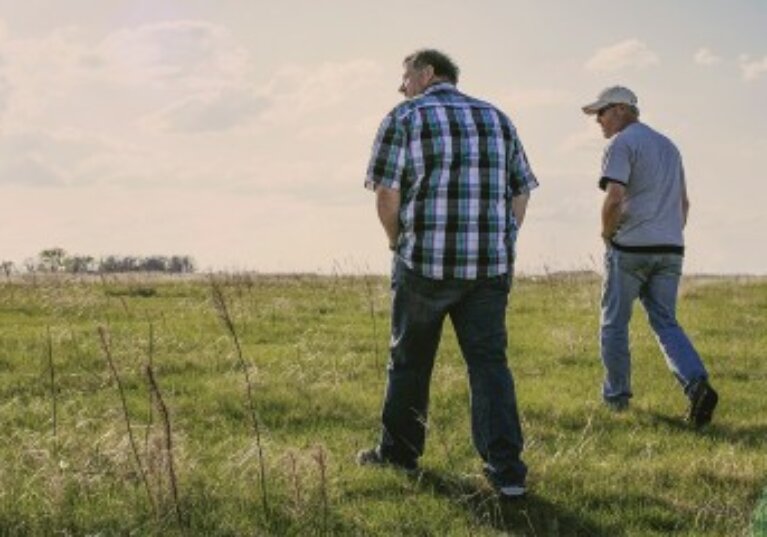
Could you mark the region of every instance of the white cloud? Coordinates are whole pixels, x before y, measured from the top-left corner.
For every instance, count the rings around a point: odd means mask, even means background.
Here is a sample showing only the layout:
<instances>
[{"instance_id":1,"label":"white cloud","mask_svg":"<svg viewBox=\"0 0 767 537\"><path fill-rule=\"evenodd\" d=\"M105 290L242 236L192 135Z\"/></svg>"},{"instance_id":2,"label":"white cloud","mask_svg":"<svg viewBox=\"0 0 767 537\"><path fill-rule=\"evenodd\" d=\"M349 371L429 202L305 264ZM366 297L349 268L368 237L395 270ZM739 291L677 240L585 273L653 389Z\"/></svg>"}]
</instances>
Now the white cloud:
<instances>
[{"instance_id":1,"label":"white cloud","mask_svg":"<svg viewBox=\"0 0 767 537\"><path fill-rule=\"evenodd\" d=\"M183 98L179 101L170 105L159 112L151 115L142 120L143 125L151 129L179 132L218 132L225 131L238 126L247 124L253 119L259 116L269 105L269 99L252 91L244 91L240 89L230 89L221 91L202 93Z\"/></svg>"},{"instance_id":2,"label":"white cloud","mask_svg":"<svg viewBox=\"0 0 767 537\"><path fill-rule=\"evenodd\" d=\"M55 98L67 93L77 81L83 78L89 68L81 60L89 52L86 44L82 41L79 30L69 27L57 29L45 37L33 39L13 39L7 36L3 43L0 59L6 84L9 89L7 99L9 113L22 117L45 116L46 104Z\"/></svg>"},{"instance_id":3,"label":"white cloud","mask_svg":"<svg viewBox=\"0 0 767 537\"><path fill-rule=\"evenodd\" d=\"M636 39L628 39L607 47L597 50L593 56L585 64L587 70L594 71L616 71L627 68L639 69L648 67L659 63L659 57L644 43Z\"/></svg>"},{"instance_id":4,"label":"white cloud","mask_svg":"<svg viewBox=\"0 0 767 537\"><path fill-rule=\"evenodd\" d=\"M715 65L721 63L722 58L716 54L706 47L702 47L695 52L694 58L694 62L699 65L706 66L710 66Z\"/></svg>"},{"instance_id":5,"label":"white cloud","mask_svg":"<svg viewBox=\"0 0 767 537\"><path fill-rule=\"evenodd\" d=\"M261 89L254 89L252 83L245 78L239 85L187 95L142 121L144 125L154 129L181 132L218 132L241 126L251 125L256 118L272 125L284 125L288 123L306 123L307 115L348 106L350 93L360 95L365 88L374 86L382 70L378 64L365 60L353 60L341 63L324 63L317 66L288 66L281 68ZM320 124L314 123L310 130L317 132L329 129L338 129L338 116ZM306 133L306 127L302 127L302 133Z\"/></svg>"},{"instance_id":6,"label":"white cloud","mask_svg":"<svg viewBox=\"0 0 767 537\"><path fill-rule=\"evenodd\" d=\"M513 91L502 97L499 102L503 108L514 111L519 110L535 109L569 105L575 102L575 97L571 92L560 89L546 88L533 89Z\"/></svg>"},{"instance_id":7,"label":"white cloud","mask_svg":"<svg viewBox=\"0 0 767 537\"><path fill-rule=\"evenodd\" d=\"M200 89L217 88L239 82L247 75L249 64L248 52L237 44L227 28L203 21L182 20L145 25L112 33L97 46L95 53L87 58L93 65L101 67L116 79L139 84L149 83L162 85Z\"/></svg>"},{"instance_id":8,"label":"white cloud","mask_svg":"<svg viewBox=\"0 0 767 537\"><path fill-rule=\"evenodd\" d=\"M309 113L349 104L353 95L361 95L366 88L378 87L383 70L379 64L370 60L360 59L343 62L328 62L315 66L308 67L300 66L286 66L276 73L264 89L264 93L273 100L273 105L265 115L269 120L277 122L299 120Z\"/></svg>"},{"instance_id":9,"label":"white cloud","mask_svg":"<svg viewBox=\"0 0 767 537\"><path fill-rule=\"evenodd\" d=\"M286 195L309 203L340 198L352 179L348 170L336 175L339 159L332 149L342 140L349 152L360 157L340 159L361 168L374 127L367 133L371 103L379 103L382 69L377 62L362 59L278 68L267 83L259 83L249 54L225 27L198 21L174 21L117 30L98 42L77 28L59 28L46 35L22 39L0 34L0 129L0 186L54 187L61 191L102 186L126 188L186 188L255 194L279 187ZM178 135L216 133L216 137ZM339 187L328 188L327 176ZM365 151L355 147L364 140Z\"/></svg>"},{"instance_id":10,"label":"white cloud","mask_svg":"<svg viewBox=\"0 0 767 537\"><path fill-rule=\"evenodd\" d=\"M22 184L30 186L52 186L60 184L65 181L61 171L52 167L40 153L32 153L31 154L17 155L0 163L0 184Z\"/></svg>"},{"instance_id":11,"label":"white cloud","mask_svg":"<svg viewBox=\"0 0 767 537\"><path fill-rule=\"evenodd\" d=\"M227 28L202 21L181 20L146 25L115 31L99 42L93 43L80 29L73 27L58 28L42 38L14 39L5 35L0 53L0 105L3 101L3 87L10 86L15 90L11 99L13 111L20 117L45 116L52 101L71 92L73 102L90 92L107 88L126 90L138 88L142 92L165 91L179 93L208 92L244 85L249 75L250 63L247 51L234 40Z\"/></svg>"},{"instance_id":12,"label":"white cloud","mask_svg":"<svg viewBox=\"0 0 767 537\"><path fill-rule=\"evenodd\" d=\"M581 130L567 136L560 146L560 149L567 152L586 152L596 154L603 149L605 145L605 141L598 126L593 123L589 123L589 125Z\"/></svg>"},{"instance_id":13,"label":"white cloud","mask_svg":"<svg viewBox=\"0 0 767 537\"><path fill-rule=\"evenodd\" d=\"M129 154L128 148L102 138L70 129L56 130L37 128L5 132L0 147L0 184L18 184L40 186L61 186L97 182L108 178L104 173L104 169L93 165L108 154Z\"/></svg>"},{"instance_id":14,"label":"white cloud","mask_svg":"<svg viewBox=\"0 0 767 537\"><path fill-rule=\"evenodd\" d=\"M740 55L740 65L742 76L745 81L752 81L756 80L767 73L767 56L765 56L761 59L753 60L747 55Z\"/></svg>"},{"instance_id":15,"label":"white cloud","mask_svg":"<svg viewBox=\"0 0 767 537\"><path fill-rule=\"evenodd\" d=\"M11 92L11 87L6 75L0 69L0 118L7 107Z\"/></svg>"}]
</instances>

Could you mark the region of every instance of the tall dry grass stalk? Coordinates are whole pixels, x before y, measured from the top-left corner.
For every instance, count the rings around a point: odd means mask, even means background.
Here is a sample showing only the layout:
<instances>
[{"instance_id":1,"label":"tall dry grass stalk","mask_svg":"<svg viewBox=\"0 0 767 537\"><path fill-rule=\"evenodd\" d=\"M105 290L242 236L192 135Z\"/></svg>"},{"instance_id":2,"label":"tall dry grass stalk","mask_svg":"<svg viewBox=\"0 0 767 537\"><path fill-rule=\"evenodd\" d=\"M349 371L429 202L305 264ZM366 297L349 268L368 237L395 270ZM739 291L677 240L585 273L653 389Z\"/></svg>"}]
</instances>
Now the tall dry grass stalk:
<instances>
[{"instance_id":1,"label":"tall dry grass stalk","mask_svg":"<svg viewBox=\"0 0 767 537\"><path fill-rule=\"evenodd\" d=\"M105 358L109 366L112 377L117 386L122 406L123 415L129 438L130 443L136 466L144 484L152 512L156 517L157 511L155 500L151 490L147 475L143 467L133 433L124 390L121 379L116 368L112 354L110 339L107 330L102 326L98 326L98 332L100 337L102 348L105 354Z\"/></svg>"},{"instance_id":2,"label":"tall dry grass stalk","mask_svg":"<svg viewBox=\"0 0 767 537\"><path fill-rule=\"evenodd\" d=\"M378 355L379 357L378 344L377 327L375 305L375 299L373 286L371 282L372 276L368 275L362 275L369 307L369 312L371 320L372 326L373 345L374 363L377 370L379 367Z\"/></svg>"},{"instance_id":3,"label":"tall dry grass stalk","mask_svg":"<svg viewBox=\"0 0 767 537\"><path fill-rule=\"evenodd\" d=\"M58 460L58 435L57 426L58 422L57 418L58 414L57 409L57 396L55 370L53 351L53 344L50 326L47 326L46 336L46 351L49 373L49 378L50 382L49 387L51 399L52 432L53 444L54 458Z\"/></svg>"},{"instance_id":4,"label":"tall dry grass stalk","mask_svg":"<svg viewBox=\"0 0 767 537\"><path fill-rule=\"evenodd\" d=\"M107 303L109 303L112 293L110 293L109 283L106 276L103 272L99 272L99 277L103 287L105 295L107 299ZM130 311L128 305L125 299L122 295L118 294L117 296L125 313L129 315Z\"/></svg>"},{"instance_id":5,"label":"tall dry grass stalk","mask_svg":"<svg viewBox=\"0 0 767 537\"><path fill-rule=\"evenodd\" d=\"M173 455L173 438L170 417L167 407L162 396L161 391L154 375L152 364L147 364L145 370L150 386L150 390L154 395L163 424L165 444L164 446L168 465L168 474L175 513L180 527L184 526L183 518L179 501L178 484Z\"/></svg>"},{"instance_id":6,"label":"tall dry grass stalk","mask_svg":"<svg viewBox=\"0 0 767 537\"><path fill-rule=\"evenodd\" d=\"M329 502L327 476L327 460L325 451L323 447L319 446L314 454L314 458L318 466L320 473L320 500L322 508L322 527L321 534L323 535L327 534L328 529L329 511Z\"/></svg>"},{"instance_id":7,"label":"tall dry grass stalk","mask_svg":"<svg viewBox=\"0 0 767 537\"><path fill-rule=\"evenodd\" d=\"M147 423L145 431L145 453L149 454L149 443L154 416L154 391L150 389L148 393L148 408ZM149 336L147 354L148 358L147 367L153 368L154 363L154 327L151 321L149 323Z\"/></svg>"},{"instance_id":8,"label":"tall dry grass stalk","mask_svg":"<svg viewBox=\"0 0 767 537\"><path fill-rule=\"evenodd\" d=\"M302 509L303 500L302 499L302 491L300 475L298 469L298 460L294 451L289 451L288 456L290 463L290 473L293 492L293 501L295 510L298 514Z\"/></svg>"},{"instance_id":9,"label":"tall dry grass stalk","mask_svg":"<svg viewBox=\"0 0 767 537\"><path fill-rule=\"evenodd\" d=\"M253 385L249 371L249 365L244 358L238 332L236 328L220 283L211 275L210 281L213 304L220 320L231 338L235 347L237 358L245 380L247 401L257 448L259 467L259 478L263 508L266 515L269 516L269 507L267 494L265 462L259 421L256 410Z\"/></svg>"},{"instance_id":10,"label":"tall dry grass stalk","mask_svg":"<svg viewBox=\"0 0 767 537\"><path fill-rule=\"evenodd\" d=\"M447 465L450 468L456 467L450 444L447 440L447 427L442 427L435 417L431 418L432 423L431 427L439 432L435 435L439 444L441 445ZM427 428L430 426L422 420Z\"/></svg>"}]
</instances>

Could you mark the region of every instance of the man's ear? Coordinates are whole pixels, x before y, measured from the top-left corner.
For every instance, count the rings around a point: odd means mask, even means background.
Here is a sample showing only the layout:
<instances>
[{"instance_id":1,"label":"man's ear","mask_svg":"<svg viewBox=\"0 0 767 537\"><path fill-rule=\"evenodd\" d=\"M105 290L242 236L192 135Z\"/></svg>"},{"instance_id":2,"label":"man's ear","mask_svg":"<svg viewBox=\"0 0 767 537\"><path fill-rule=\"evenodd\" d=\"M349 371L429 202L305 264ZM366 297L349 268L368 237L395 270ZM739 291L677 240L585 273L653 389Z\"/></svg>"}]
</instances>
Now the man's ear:
<instances>
[{"instance_id":1,"label":"man's ear","mask_svg":"<svg viewBox=\"0 0 767 537\"><path fill-rule=\"evenodd\" d=\"M435 75L434 67L430 65L426 65L423 69L423 72L425 77L427 81L429 81L433 79Z\"/></svg>"},{"instance_id":2,"label":"man's ear","mask_svg":"<svg viewBox=\"0 0 767 537\"><path fill-rule=\"evenodd\" d=\"M622 103L618 105L619 112L621 117L626 117L631 115L631 111L630 106Z\"/></svg>"}]
</instances>

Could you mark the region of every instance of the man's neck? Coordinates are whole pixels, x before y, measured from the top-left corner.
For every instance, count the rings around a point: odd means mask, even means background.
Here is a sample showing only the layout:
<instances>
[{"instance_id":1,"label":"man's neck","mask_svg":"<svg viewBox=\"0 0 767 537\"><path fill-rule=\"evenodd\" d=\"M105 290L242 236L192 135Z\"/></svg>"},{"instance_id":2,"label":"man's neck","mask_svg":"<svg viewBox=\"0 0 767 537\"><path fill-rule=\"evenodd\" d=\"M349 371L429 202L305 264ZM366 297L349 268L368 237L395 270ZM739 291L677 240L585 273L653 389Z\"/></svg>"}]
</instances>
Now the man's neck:
<instances>
[{"instance_id":1,"label":"man's neck","mask_svg":"<svg viewBox=\"0 0 767 537\"><path fill-rule=\"evenodd\" d=\"M426 88L423 90L425 91L434 86L445 83L451 83L449 80L443 77L433 77L435 78L431 81L430 81Z\"/></svg>"},{"instance_id":2,"label":"man's neck","mask_svg":"<svg viewBox=\"0 0 767 537\"><path fill-rule=\"evenodd\" d=\"M619 128L617 132L621 132L622 131L631 125L639 123L639 120L635 118L628 120Z\"/></svg>"}]
</instances>

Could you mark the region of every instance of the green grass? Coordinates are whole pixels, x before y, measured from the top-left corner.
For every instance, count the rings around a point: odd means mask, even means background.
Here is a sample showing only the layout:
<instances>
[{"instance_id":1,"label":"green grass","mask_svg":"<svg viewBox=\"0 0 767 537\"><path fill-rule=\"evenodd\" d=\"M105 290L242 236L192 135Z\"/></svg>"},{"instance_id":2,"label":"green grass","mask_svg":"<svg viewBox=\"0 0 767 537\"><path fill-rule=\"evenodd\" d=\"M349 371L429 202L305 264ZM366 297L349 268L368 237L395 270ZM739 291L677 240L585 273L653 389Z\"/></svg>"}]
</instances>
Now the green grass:
<instances>
[{"instance_id":1,"label":"green grass","mask_svg":"<svg viewBox=\"0 0 767 537\"><path fill-rule=\"evenodd\" d=\"M767 376L767 280L756 278L687 278L683 286L679 317L706 362L722 400L712 425L697 433L683 423L686 402L666 366L639 307L632 322L635 397L628 413L611 414L599 403L600 369L597 338L600 281L587 274L516 279L508 318L510 363L515 377L524 428L531 494L525 501L501 504L481 477L481 464L470 443L467 377L452 330L446 328L433 380L429 436L421 474L411 478L398 472L356 467L354 453L376 443L387 356L389 289L386 278L232 275L220 277L249 368L262 440L268 511L261 496L258 450L250 420L245 381L234 346L212 303L210 285L205 279L112 277L105 280L46 277L16 279L0 285L0 535L638 535L765 535L765 503L757 509L767 478L763 392ZM163 427L143 370L151 354L154 371L171 416L174 463L178 487L178 506L172 497ZM109 330L113 358L123 384L141 464L157 509L154 513L130 445L119 395L98 336L99 325ZM52 392L48 352L51 343L55 380Z\"/></svg>"}]
</instances>

